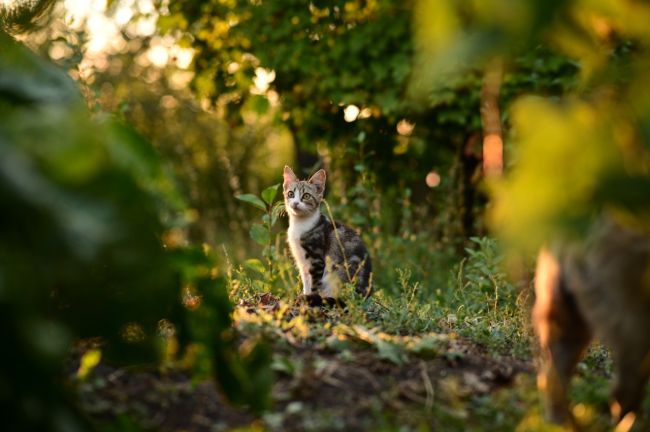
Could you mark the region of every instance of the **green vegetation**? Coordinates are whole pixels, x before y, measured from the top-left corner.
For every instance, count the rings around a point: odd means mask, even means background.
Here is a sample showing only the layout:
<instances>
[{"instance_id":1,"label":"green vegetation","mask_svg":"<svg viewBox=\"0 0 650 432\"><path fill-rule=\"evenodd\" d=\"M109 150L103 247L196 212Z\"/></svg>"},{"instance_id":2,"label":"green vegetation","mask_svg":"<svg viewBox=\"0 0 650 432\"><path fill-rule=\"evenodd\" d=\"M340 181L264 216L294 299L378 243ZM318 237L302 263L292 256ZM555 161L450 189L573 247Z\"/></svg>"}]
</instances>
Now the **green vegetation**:
<instances>
[{"instance_id":1,"label":"green vegetation","mask_svg":"<svg viewBox=\"0 0 650 432\"><path fill-rule=\"evenodd\" d=\"M3 119L0 132L3 215L2 234L2 304L5 341L14 354L3 356L3 405L12 417L6 420L9 429L65 430L69 427L81 428L84 423L70 408L55 377L62 371L74 340L101 337L102 356L117 364L140 364L162 358L173 342L177 356L184 356L191 345L197 374L206 369L217 376L231 400L245 402L258 411L268 405L268 349L261 344L244 353L236 353L233 336L229 334L231 306L215 259L199 248L181 244L175 239L176 215L184 204L151 147L130 128L106 116L91 117L69 76L31 53L1 32L3 76L0 107ZM202 299L191 308L182 308L181 296ZM170 326L176 336L164 332Z\"/></svg>"},{"instance_id":2,"label":"green vegetation","mask_svg":"<svg viewBox=\"0 0 650 432\"><path fill-rule=\"evenodd\" d=\"M543 243L558 239L580 239L596 215L606 212L626 224L648 229L650 150L650 98L647 83L650 8L643 3L606 1L530 2L426 0L313 1L219 0L139 1L115 0L87 15L69 16L72 2L41 1L0 8L0 321L5 349L0 357L0 402L5 430L217 430L557 431L543 422L534 376L536 350L529 318L534 252ZM343 287L347 308L311 309L299 303L300 283L286 244L286 222L279 182L286 163L302 176L321 166L328 170L326 213L359 229L373 259L375 293L368 299L355 298L352 285ZM596 343L578 368L572 391L573 413L586 431L610 428L607 403L612 367L607 349ZM488 111L495 112L504 149L505 175L486 179L482 166ZM497 107L485 103L495 87ZM650 395L642 412L650 415Z\"/></svg>"}]
</instances>

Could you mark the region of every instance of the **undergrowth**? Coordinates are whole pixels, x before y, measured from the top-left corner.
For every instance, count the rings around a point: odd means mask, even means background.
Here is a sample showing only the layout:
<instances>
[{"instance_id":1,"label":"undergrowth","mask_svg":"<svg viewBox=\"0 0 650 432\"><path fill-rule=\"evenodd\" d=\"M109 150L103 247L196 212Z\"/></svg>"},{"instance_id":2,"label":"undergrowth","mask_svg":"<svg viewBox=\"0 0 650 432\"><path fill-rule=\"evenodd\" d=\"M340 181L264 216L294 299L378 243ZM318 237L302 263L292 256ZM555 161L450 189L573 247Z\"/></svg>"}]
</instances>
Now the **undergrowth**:
<instances>
[{"instance_id":1,"label":"undergrowth","mask_svg":"<svg viewBox=\"0 0 650 432\"><path fill-rule=\"evenodd\" d=\"M389 234L371 229L361 232L373 258L374 294L366 301L355 296L351 286L344 286L342 295L349 307L342 319L344 323L379 328L384 332L395 335L411 335L426 332L455 332L476 342L497 353L522 356L528 354L531 334L528 317L531 292L529 284L520 289L511 283L503 267L503 255L496 241L490 237L471 238L463 256L458 257L451 248L426 233L413 235L408 222L402 221L402 234ZM231 298L237 303L255 303L260 296L269 293L289 304L293 303L301 292L298 274L286 245L286 234L279 221L281 195L276 185L264 191L259 198L251 194L239 198L261 210L261 223L252 224L250 236L262 247L261 259L252 258L239 265L230 264L228 270ZM341 209L344 217L349 208L349 204ZM377 209L382 207L365 203L366 207ZM366 202L358 198L354 205ZM381 220L379 215L367 219Z\"/></svg>"},{"instance_id":2,"label":"undergrowth","mask_svg":"<svg viewBox=\"0 0 650 432\"><path fill-rule=\"evenodd\" d=\"M402 221L400 234L370 228L361 232L373 259L374 293L368 300L355 296L353 285L343 285L341 295L347 305L345 309L311 309L297 302L302 287L286 243L285 225L273 213L279 205L268 193L258 203L268 234L252 233L264 249L261 258L252 258L240 264L228 262L228 280L231 298L237 305L234 322L240 333L274 341L273 371L297 385L309 385L310 376L318 382L336 366L348 364L354 369L365 354L407 370L432 359L441 359L449 365L472 359L502 359L527 371L503 389L494 388L485 393L485 377L438 377L435 391L442 391L435 404L422 399L425 411L407 414L406 424L398 411L386 410L385 402L370 400L378 406L372 430L429 430L432 424L448 430L488 430L487 424L495 425L493 430L556 431L542 421L540 400L536 389L532 362L534 347L529 315L533 300L532 279L512 283L504 267L504 256L497 241L490 237L474 237L469 239L461 257L455 252L456 248L437 240L433 234L419 229L417 236L406 221ZM607 383L611 376L611 361L606 350L596 345L579 365L572 389L575 417L589 430L606 430L608 426L607 402L608 398ZM267 414L266 425L287 425L300 416L301 428L335 430L350 426L336 421L336 412L314 410L288 398L286 406ZM348 209L344 204L335 217L345 220ZM382 206L356 201L374 210ZM371 215L366 219L379 223L381 216Z\"/></svg>"}]
</instances>

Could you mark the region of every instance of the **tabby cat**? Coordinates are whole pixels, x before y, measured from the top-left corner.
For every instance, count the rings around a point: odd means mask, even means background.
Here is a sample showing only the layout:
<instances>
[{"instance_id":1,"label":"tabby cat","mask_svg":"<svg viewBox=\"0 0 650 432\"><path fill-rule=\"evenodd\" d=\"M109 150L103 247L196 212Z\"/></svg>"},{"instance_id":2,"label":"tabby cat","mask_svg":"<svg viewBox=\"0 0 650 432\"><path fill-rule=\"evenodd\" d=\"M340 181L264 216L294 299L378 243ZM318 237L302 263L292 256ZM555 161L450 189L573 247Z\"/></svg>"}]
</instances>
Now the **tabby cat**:
<instances>
[{"instance_id":1,"label":"tabby cat","mask_svg":"<svg viewBox=\"0 0 650 432\"><path fill-rule=\"evenodd\" d=\"M320 211L320 205L325 190L326 172L321 169L314 174L306 181L299 180L289 166L285 166L283 176L283 186L285 206L289 218L288 243L300 274L303 288L302 294L310 304L321 304L320 298L331 304L337 303L340 282L356 284L355 290L359 295L368 296L371 290L371 260L366 248L358 234L349 227L331 220Z\"/></svg>"}]
</instances>

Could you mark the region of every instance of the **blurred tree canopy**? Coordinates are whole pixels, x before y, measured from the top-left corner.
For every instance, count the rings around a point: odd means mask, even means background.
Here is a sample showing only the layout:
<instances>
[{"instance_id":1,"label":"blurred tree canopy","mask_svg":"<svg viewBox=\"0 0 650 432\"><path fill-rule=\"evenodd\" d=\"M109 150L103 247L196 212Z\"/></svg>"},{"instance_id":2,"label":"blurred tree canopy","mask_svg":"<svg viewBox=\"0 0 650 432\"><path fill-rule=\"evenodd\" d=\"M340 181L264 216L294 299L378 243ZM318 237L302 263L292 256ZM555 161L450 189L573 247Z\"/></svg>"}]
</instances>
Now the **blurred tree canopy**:
<instances>
[{"instance_id":1,"label":"blurred tree canopy","mask_svg":"<svg viewBox=\"0 0 650 432\"><path fill-rule=\"evenodd\" d=\"M409 2L374 1L368 2L308 2L300 1L251 3L243 1L219 2L203 2L181 1L170 4L170 13L159 20L161 31L177 29L187 32L189 39L196 50L195 65L197 71L194 86L200 96L215 99L225 99L229 115L236 119L243 104L254 104L261 109L268 103L255 88L256 76L266 70L275 72L275 79L268 84L278 92L281 104L280 116L289 126L301 146L313 149L319 144L328 145L344 140L353 141L360 130L346 123L343 112L348 105L357 105L364 129L370 140L377 141L377 150L391 152L396 123L410 111L402 96L409 76L412 45L410 36L411 6Z\"/></svg>"},{"instance_id":2,"label":"blurred tree canopy","mask_svg":"<svg viewBox=\"0 0 650 432\"><path fill-rule=\"evenodd\" d=\"M522 52L533 50L542 44L575 62L579 71L576 84L555 98L519 98L512 107L512 139L515 145L512 172L508 179L495 185L495 201L492 216L494 225L510 244L526 248L535 248L548 239L583 232L594 217L605 211L612 217L647 229L650 205L650 136L648 132L650 97L646 83L650 62L648 54L650 6L646 2L597 0L593 1L548 2L538 1L514 4L497 0L481 2L423 1L419 3L421 21L418 36L419 55L424 65L422 73L432 95L437 88L448 85L448 77L461 75L472 69L484 67L493 58L503 58L514 68Z\"/></svg>"},{"instance_id":3,"label":"blurred tree canopy","mask_svg":"<svg viewBox=\"0 0 650 432\"><path fill-rule=\"evenodd\" d=\"M396 201L406 188L413 191L413 200L429 205L429 214L441 215L447 238L464 238L475 232L482 205L479 190L481 151L478 145L482 129L479 105L482 76L481 67L470 67L441 81L428 53L427 30L444 31L443 7L428 9L420 2L385 0L364 1L308 2L297 0L284 2L214 1L206 2L178 1L163 7L158 24L162 34L174 34L181 42L195 49L193 87L198 95L223 108L226 116L233 123L241 122L242 107L251 106L260 112L276 105L275 118L292 132L301 169L308 170L315 160L304 155L316 151L340 181L335 188L354 190L355 180L369 170L386 202ZM579 66L564 54L554 52L545 45L536 44L532 49L519 51L513 58L503 83L501 97L507 102L525 91L550 96L562 94L576 85ZM443 181L438 191L429 190L423 181L429 171L440 171ZM405 217L393 206L387 205L395 214L385 213L384 229L395 229L400 226L387 220ZM482 44L490 40L479 35L475 41Z\"/></svg>"},{"instance_id":4,"label":"blurred tree canopy","mask_svg":"<svg viewBox=\"0 0 650 432\"><path fill-rule=\"evenodd\" d=\"M86 87L86 97L126 120L155 145L173 169L189 202L190 238L216 244L230 240L245 245L247 228L245 220L252 216L234 202L234 194L259 191L276 181L280 168L295 157L304 176L319 158L331 172L329 191L339 191L341 208L357 226L378 227L387 232L401 231L406 222L435 228L437 237L456 243L481 230L484 199L481 190L481 67L468 67L432 87L433 77L441 76L421 49L421 19L432 14L421 10L423 3L383 0L366 2L301 2L195 1L155 2L155 10L133 8L135 15L122 28L108 55L88 54L83 31L72 32L61 27L60 18L47 27L48 36L37 46L46 53L57 53L59 63L70 69ZM508 125L508 103L525 92L548 96L564 94L578 85L579 63L544 43L514 53L506 69L500 95L504 103L503 120ZM154 64L146 58L163 47L171 54L165 64ZM141 36L135 28L154 17L159 31ZM440 186L431 190L424 180L431 171L441 176ZM193 53L191 65L177 66L183 50ZM418 206L418 218L401 204L406 198ZM109 9L115 14L123 3L115 0ZM244 258L239 249L233 252L238 259ZM192 95L186 88L191 79Z\"/></svg>"},{"instance_id":5,"label":"blurred tree canopy","mask_svg":"<svg viewBox=\"0 0 650 432\"><path fill-rule=\"evenodd\" d=\"M604 2L540 3L513 6L506 2L398 2L389 0L324 2L202 1L155 2L158 32L141 38L127 28L121 32L126 44L110 60L97 62L91 76L80 77L103 108L122 116L155 144L171 164L191 205L184 217L199 222L190 226L192 239L207 239L212 245L248 231L241 223L249 215L231 199L237 193L260 190L275 179L273 172L295 154L305 174L318 157L333 171L331 190L350 192L340 200L355 215L365 215L373 205L384 211L380 219L357 218L354 223L372 225L380 220L384 230L401 230L401 220L413 214L401 206L390 205L406 198L427 208L418 215L426 221L435 215L443 237L461 239L481 229L481 212L485 199L481 197L481 89L487 64L497 57L505 63L500 92L501 118L507 134L513 119L529 117L511 112L511 104L523 95L538 95L548 100L570 96L594 99L594 94L610 85L628 87L632 76L644 67L635 60L643 50L643 8L634 2L621 6ZM169 60L165 67L146 65L142 57L160 44L192 50L192 64L180 75ZM430 171L440 173L443 180L437 189L429 189L423 180ZM83 46L83 35L58 37L51 43ZM185 86L190 79L194 95L187 94ZM133 77L145 77L144 85L134 83ZM631 100L638 100L643 92L635 91ZM191 121L193 128L181 127Z\"/></svg>"},{"instance_id":6,"label":"blurred tree canopy","mask_svg":"<svg viewBox=\"0 0 650 432\"><path fill-rule=\"evenodd\" d=\"M367 213L370 199L356 184L361 179L373 179L386 203L400 200L406 188L414 189L417 200L439 209L443 206L431 197L424 182L425 175L433 169L449 171L459 148L481 127L477 118L467 106L478 106L478 98L469 91L469 97L450 98L437 108L415 109L406 94L410 76L413 54L412 31L412 2L381 1L359 2L217 2L180 1L169 5L169 13L158 20L162 33L175 34L195 49L193 88L200 97L208 98L224 109L226 117L233 123L241 122L242 107L252 106L259 111L272 110L278 123L286 126L293 138L302 176L311 169L317 154L332 172L332 190L346 190L358 213ZM403 215L396 206L386 205L382 225L387 229L396 229ZM452 188L453 183L445 178L444 187ZM260 77L267 79L260 88Z\"/></svg>"}]
</instances>

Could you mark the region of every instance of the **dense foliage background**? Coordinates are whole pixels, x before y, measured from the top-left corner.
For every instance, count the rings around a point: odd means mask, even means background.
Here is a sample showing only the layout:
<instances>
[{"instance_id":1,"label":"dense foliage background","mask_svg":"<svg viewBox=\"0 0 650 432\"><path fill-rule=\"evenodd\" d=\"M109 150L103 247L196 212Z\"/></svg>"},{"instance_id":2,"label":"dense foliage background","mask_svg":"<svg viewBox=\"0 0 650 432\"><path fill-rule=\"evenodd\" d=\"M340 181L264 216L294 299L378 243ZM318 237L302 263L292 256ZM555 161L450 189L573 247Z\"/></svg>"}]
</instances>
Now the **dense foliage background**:
<instances>
[{"instance_id":1,"label":"dense foliage background","mask_svg":"<svg viewBox=\"0 0 650 432\"><path fill-rule=\"evenodd\" d=\"M647 89L650 7L639 1L577 0L565 2L450 1L446 0L395 1L116 0L107 2L41 1L0 5L0 305L3 337L14 354L1 356L0 397L9 430L73 430L116 427L147 428L146 415L93 406L85 393L98 363L167 372L181 370L197 382L213 376L222 394L270 429L335 429L327 418L311 428L295 421L301 394L282 399L277 390L287 375L302 385L321 364L300 354L310 350L356 364L350 340L370 346L377 358L412 371L428 355L454 363L460 349L444 345L431 332L464 338L493 354L531 361L529 314L532 253L544 243L559 238L579 238L603 211L625 224L648 230L650 197L650 94ZM300 286L286 246L278 185L285 163L305 177L322 166L328 171L326 212L360 229L374 259L376 293L369 302L352 300L347 315L334 311L316 317L297 312L294 303ZM525 392L489 398L462 379L473 391L445 384L439 408L425 384L425 414L411 418L405 427L482 428L487 421L508 429L541 430L530 382L519 385ZM606 350L597 346L584 364L577 393L585 407L582 422L596 430L606 424L604 380L609 374ZM483 167L489 115L496 116L506 174L486 178ZM380 400L355 427L394 430L403 421ZM515 277L506 277L503 262L515 263ZM514 398L519 408L507 412Z\"/></svg>"}]
</instances>

